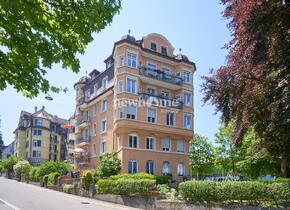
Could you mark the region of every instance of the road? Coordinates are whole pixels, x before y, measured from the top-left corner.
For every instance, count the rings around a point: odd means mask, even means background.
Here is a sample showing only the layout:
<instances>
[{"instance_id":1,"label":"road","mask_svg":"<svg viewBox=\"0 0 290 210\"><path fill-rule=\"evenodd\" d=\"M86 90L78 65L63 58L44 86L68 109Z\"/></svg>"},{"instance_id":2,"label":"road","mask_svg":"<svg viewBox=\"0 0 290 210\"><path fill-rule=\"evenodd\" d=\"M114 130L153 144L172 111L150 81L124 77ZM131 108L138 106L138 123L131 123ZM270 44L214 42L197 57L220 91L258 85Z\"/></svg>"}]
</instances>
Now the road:
<instances>
[{"instance_id":1,"label":"road","mask_svg":"<svg viewBox=\"0 0 290 210\"><path fill-rule=\"evenodd\" d=\"M55 191L24 183L21 183L14 180L9 180L0 176L0 210L130 210L137 209L130 207L96 200L63 193Z\"/></svg>"}]
</instances>

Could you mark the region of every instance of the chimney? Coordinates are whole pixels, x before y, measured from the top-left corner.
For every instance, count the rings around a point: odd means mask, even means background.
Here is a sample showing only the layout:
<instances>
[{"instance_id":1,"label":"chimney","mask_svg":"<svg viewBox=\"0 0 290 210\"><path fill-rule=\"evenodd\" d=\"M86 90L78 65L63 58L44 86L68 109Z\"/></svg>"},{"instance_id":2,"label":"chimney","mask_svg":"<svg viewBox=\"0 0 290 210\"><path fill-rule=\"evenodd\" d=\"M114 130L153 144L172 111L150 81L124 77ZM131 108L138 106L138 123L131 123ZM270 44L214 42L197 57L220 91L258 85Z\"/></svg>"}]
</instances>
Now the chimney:
<instances>
[{"instance_id":1,"label":"chimney","mask_svg":"<svg viewBox=\"0 0 290 210\"><path fill-rule=\"evenodd\" d=\"M35 112L37 112L37 106L35 106L34 109Z\"/></svg>"}]
</instances>

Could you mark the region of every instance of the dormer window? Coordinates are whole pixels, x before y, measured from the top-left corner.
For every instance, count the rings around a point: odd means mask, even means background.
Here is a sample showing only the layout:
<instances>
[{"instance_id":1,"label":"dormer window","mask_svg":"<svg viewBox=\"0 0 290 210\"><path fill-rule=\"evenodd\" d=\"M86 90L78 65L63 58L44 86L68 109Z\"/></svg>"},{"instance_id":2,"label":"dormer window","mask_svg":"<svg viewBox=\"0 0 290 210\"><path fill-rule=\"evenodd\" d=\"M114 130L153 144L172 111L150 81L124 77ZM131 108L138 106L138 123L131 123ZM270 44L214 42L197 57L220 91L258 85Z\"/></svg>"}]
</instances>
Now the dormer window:
<instances>
[{"instance_id":1,"label":"dormer window","mask_svg":"<svg viewBox=\"0 0 290 210\"><path fill-rule=\"evenodd\" d=\"M157 47L156 43L151 42L150 44L150 48L151 50L156 52L157 51Z\"/></svg>"},{"instance_id":2,"label":"dormer window","mask_svg":"<svg viewBox=\"0 0 290 210\"><path fill-rule=\"evenodd\" d=\"M161 46L161 54L166 55L167 55L167 48L163 46Z\"/></svg>"},{"instance_id":3,"label":"dormer window","mask_svg":"<svg viewBox=\"0 0 290 210\"><path fill-rule=\"evenodd\" d=\"M107 69L111 67L112 65L112 60L108 60L106 64L106 67Z\"/></svg>"},{"instance_id":4,"label":"dormer window","mask_svg":"<svg viewBox=\"0 0 290 210\"><path fill-rule=\"evenodd\" d=\"M108 81L108 77L106 77L102 79L102 87L104 91L107 87Z\"/></svg>"}]
</instances>

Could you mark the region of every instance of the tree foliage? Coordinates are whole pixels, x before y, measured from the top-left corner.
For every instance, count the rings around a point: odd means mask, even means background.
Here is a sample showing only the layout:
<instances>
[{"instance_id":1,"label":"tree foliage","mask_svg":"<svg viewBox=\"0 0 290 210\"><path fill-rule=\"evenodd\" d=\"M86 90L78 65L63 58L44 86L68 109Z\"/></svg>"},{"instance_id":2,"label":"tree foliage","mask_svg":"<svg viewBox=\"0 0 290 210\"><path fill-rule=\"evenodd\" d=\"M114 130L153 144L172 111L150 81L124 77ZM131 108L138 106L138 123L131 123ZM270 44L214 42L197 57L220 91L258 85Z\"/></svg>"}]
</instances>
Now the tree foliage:
<instances>
[{"instance_id":1,"label":"tree foliage","mask_svg":"<svg viewBox=\"0 0 290 210\"><path fill-rule=\"evenodd\" d=\"M11 174L13 173L14 169L13 170L14 165L18 164L16 163L22 160L22 158L11 156L6 159L2 160L2 164L1 162L3 169L4 167L4 170L7 174L9 179L10 177L11 179Z\"/></svg>"},{"instance_id":2,"label":"tree foliage","mask_svg":"<svg viewBox=\"0 0 290 210\"><path fill-rule=\"evenodd\" d=\"M47 92L50 90L55 91L60 91L60 89L50 85L48 80L44 78L47 70L51 68L54 63L62 63L63 68L69 68L74 72L78 72L80 67L79 60L75 57L79 53L83 54L86 47L93 39L92 32L99 32L111 23L113 16L120 11L121 4L121 0L100 0L96 1L88 0L79 1L73 0L46 0L14 1L3 0L0 4L0 42L1 46L0 55L0 90L5 89L8 84L13 86L17 91L21 91L25 96L30 97L37 96L40 91Z\"/></svg>"},{"instance_id":3,"label":"tree foliage","mask_svg":"<svg viewBox=\"0 0 290 210\"><path fill-rule=\"evenodd\" d=\"M47 161L49 162L42 163L39 167L36 173L37 173L36 177L39 178L40 178L46 175L57 172L60 175L66 175L70 169L71 170L72 170L72 166L71 164L60 161Z\"/></svg>"},{"instance_id":4,"label":"tree foliage","mask_svg":"<svg viewBox=\"0 0 290 210\"><path fill-rule=\"evenodd\" d=\"M118 159L117 153L113 152L111 153L107 153L104 155L99 156L99 162L100 162L97 168L96 169L94 176L97 178L105 178L110 177L110 176L119 174L121 169L121 163L120 159Z\"/></svg>"},{"instance_id":5,"label":"tree foliage","mask_svg":"<svg viewBox=\"0 0 290 210\"><path fill-rule=\"evenodd\" d=\"M227 124L231 119L236 122L234 133L234 140L236 145L240 146L244 136L252 126L259 137L261 142L270 153L275 156L281 158L281 170L284 176L290 177L289 162L290 164L290 111L289 107L290 101L290 23L290 6L289 1L274 0L270 1L258 0L237 1L235 0L220 0L226 7L224 13L224 17L230 19L229 28L232 32L232 39L226 47L229 49L226 65L219 68L213 75L203 77L204 81L203 85L204 101L215 105L217 111L222 112L222 120Z\"/></svg>"},{"instance_id":6,"label":"tree foliage","mask_svg":"<svg viewBox=\"0 0 290 210\"><path fill-rule=\"evenodd\" d=\"M199 175L206 172L210 169L211 169L213 161L213 147L211 143L209 142L207 138L198 134L195 134L193 139L190 141L189 156L190 160L190 164L194 171L196 171L197 177L197 179L199 179Z\"/></svg>"}]
</instances>

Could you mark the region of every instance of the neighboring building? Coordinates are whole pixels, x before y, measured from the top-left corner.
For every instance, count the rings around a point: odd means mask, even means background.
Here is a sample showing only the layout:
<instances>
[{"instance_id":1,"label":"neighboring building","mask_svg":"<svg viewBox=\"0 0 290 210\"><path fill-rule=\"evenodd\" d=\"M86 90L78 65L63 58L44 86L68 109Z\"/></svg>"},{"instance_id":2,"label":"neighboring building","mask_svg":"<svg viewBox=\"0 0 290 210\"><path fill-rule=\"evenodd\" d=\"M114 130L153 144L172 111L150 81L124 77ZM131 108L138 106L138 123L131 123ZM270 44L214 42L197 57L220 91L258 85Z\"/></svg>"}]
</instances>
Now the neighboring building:
<instances>
[{"instance_id":1,"label":"neighboring building","mask_svg":"<svg viewBox=\"0 0 290 210\"><path fill-rule=\"evenodd\" d=\"M6 159L11 156L13 156L14 152L14 140L13 142L6 146L4 148L2 151L2 159Z\"/></svg>"},{"instance_id":2,"label":"neighboring building","mask_svg":"<svg viewBox=\"0 0 290 210\"><path fill-rule=\"evenodd\" d=\"M68 123L67 120L60 118L45 111L44 105L39 111L35 106L35 112L31 113L24 111L21 112L18 126L15 131L14 156L18 157L22 157L30 161L34 165L38 165L49 160L53 161L65 159L65 152L66 148L65 144L65 140L67 137L67 130L62 127Z\"/></svg>"},{"instance_id":3,"label":"neighboring building","mask_svg":"<svg viewBox=\"0 0 290 210\"><path fill-rule=\"evenodd\" d=\"M75 128L76 122L74 118L70 118L69 121L69 125L71 125L67 128L68 130L68 135L66 143L66 148L67 150L66 155L66 160L70 163L74 164L74 155L75 143L76 139Z\"/></svg>"},{"instance_id":4,"label":"neighboring building","mask_svg":"<svg viewBox=\"0 0 290 210\"><path fill-rule=\"evenodd\" d=\"M74 86L76 93L76 110L75 114L76 124L76 138L75 161L78 169L95 169L98 163L98 156L113 151L117 152L122 164L122 173L148 172L154 174L172 174L174 180L181 181L184 175L189 175L189 142L193 135L193 75L195 71L195 64L184 55L178 53L176 57L173 53L174 49L169 41L161 35L152 33L137 41L133 36L127 35L115 43L112 54L105 60L106 70L102 72L94 70L87 76L80 79Z\"/></svg>"}]
</instances>

